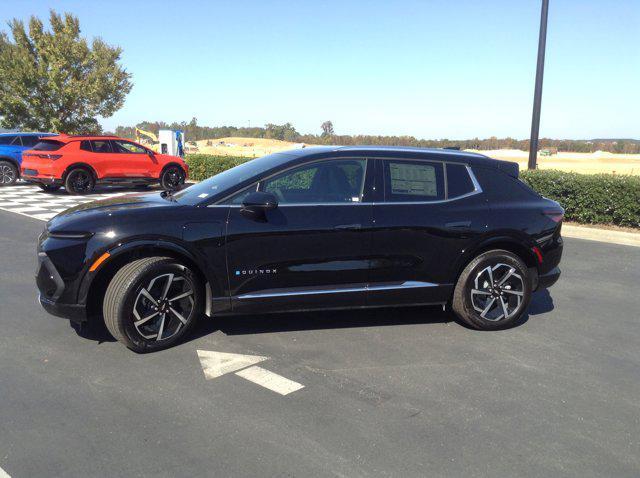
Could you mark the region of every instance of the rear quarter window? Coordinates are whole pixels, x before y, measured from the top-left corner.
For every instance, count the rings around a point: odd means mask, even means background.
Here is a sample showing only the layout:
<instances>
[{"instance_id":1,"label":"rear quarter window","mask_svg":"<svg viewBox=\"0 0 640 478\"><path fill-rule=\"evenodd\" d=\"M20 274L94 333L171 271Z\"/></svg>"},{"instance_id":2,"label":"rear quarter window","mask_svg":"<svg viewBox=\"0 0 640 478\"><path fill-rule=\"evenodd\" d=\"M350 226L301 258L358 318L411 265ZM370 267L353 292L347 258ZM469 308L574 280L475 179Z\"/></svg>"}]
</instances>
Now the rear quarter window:
<instances>
[{"instance_id":1,"label":"rear quarter window","mask_svg":"<svg viewBox=\"0 0 640 478\"><path fill-rule=\"evenodd\" d=\"M42 151L54 151L58 150L63 147L65 143L59 141L51 140L40 140L33 148L33 150Z\"/></svg>"},{"instance_id":2,"label":"rear quarter window","mask_svg":"<svg viewBox=\"0 0 640 478\"><path fill-rule=\"evenodd\" d=\"M492 199L530 199L533 197L539 197L539 195L520 180L512 177L500 170L496 168L473 167L472 169L484 192Z\"/></svg>"},{"instance_id":3,"label":"rear quarter window","mask_svg":"<svg viewBox=\"0 0 640 478\"><path fill-rule=\"evenodd\" d=\"M460 164L446 163L446 169L448 192L448 198L453 199L473 192L475 188L465 164Z\"/></svg>"},{"instance_id":4,"label":"rear quarter window","mask_svg":"<svg viewBox=\"0 0 640 478\"><path fill-rule=\"evenodd\" d=\"M16 136L0 136L0 145L9 145L13 143L16 138Z\"/></svg>"},{"instance_id":5,"label":"rear quarter window","mask_svg":"<svg viewBox=\"0 0 640 478\"><path fill-rule=\"evenodd\" d=\"M24 147L28 147L32 148L34 146L39 142L39 138L36 136L22 136L21 138L22 144Z\"/></svg>"}]
</instances>

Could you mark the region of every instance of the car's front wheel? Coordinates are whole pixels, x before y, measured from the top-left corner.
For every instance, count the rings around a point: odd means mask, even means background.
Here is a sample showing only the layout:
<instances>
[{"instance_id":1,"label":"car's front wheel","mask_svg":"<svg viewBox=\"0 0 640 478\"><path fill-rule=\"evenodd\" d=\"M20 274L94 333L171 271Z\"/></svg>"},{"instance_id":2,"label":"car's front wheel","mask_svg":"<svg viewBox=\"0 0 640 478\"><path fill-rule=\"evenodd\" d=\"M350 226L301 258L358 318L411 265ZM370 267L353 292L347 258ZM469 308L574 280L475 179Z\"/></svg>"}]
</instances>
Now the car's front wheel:
<instances>
[{"instance_id":1,"label":"car's front wheel","mask_svg":"<svg viewBox=\"0 0 640 478\"><path fill-rule=\"evenodd\" d=\"M532 288L531 281L527 267L520 257L506 250L491 250L479 255L467 265L459 277L454 292L452 303L453 312L466 324L474 328L484 330L492 330L506 328L516 324L525 312L531 299Z\"/></svg>"},{"instance_id":2,"label":"car's front wheel","mask_svg":"<svg viewBox=\"0 0 640 478\"><path fill-rule=\"evenodd\" d=\"M176 166L170 166L161 173L160 182L162 189L167 190L178 190L185 180L185 173L180 167Z\"/></svg>"},{"instance_id":3,"label":"car's front wheel","mask_svg":"<svg viewBox=\"0 0 640 478\"><path fill-rule=\"evenodd\" d=\"M150 352L170 347L185 337L204 311L204 296L201 283L196 274L186 266L171 258L165 257L150 257L133 261L122 267L115 275L109 284L104 298L103 311L105 324L110 333L129 348L137 352Z\"/></svg>"},{"instance_id":4,"label":"car's front wheel","mask_svg":"<svg viewBox=\"0 0 640 478\"><path fill-rule=\"evenodd\" d=\"M9 186L15 184L19 176L18 170L16 166L12 163L8 161L0 161L0 186Z\"/></svg>"}]
</instances>

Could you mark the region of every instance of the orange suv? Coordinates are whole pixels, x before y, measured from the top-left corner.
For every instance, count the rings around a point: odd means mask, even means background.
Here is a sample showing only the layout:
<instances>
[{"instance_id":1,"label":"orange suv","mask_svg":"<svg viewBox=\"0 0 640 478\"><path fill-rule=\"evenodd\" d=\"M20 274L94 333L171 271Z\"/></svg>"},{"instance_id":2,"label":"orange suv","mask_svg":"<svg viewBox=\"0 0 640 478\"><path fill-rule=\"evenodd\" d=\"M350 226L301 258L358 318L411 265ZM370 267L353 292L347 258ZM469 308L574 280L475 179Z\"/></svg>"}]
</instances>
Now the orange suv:
<instances>
[{"instance_id":1,"label":"orange suv","mask_svg":"<svg viewBox=\"0 0 640 478\"><path fill-rule=\"evenodd\" d=\"M60 135L44 138L30 150L24 151L21 169L22 178L26 181L37 184L45 191L54 191L63 186L69 194L86 194L91 192L96 184L119 184L131 186L141 186L159 182L163 189L170 190L178 189L184 182L188 173L188 166L181 157L159 154L135 142L114 136L100 136Z\"/></svg>"}]
</instances>

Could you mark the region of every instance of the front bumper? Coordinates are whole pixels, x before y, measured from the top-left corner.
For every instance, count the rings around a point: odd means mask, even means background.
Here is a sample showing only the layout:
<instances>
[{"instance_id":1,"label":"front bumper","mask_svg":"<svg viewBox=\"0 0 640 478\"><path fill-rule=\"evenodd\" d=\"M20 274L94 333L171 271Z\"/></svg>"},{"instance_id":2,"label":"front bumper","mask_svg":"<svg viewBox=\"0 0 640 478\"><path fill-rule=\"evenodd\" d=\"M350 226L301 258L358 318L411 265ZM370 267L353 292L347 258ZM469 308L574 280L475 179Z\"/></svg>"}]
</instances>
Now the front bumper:
<instances>
[{"instance_id":1,"label":"front bumper","mask_svg":"<svg viewBox=\"0 0 640 478\"><path fill-rule=\"evenodd\" d=\"M40 293L38 299L43 308L52 315L67 319L73 322L83 322L87 320L86 306L81 304L62 304L51 301L45 298Z\"/></svg>"},{"instance_id":2,"label":"front bumper","mask_svg":"<svg viewBox=\"0 0 640 478\"><path fill-rule=\"evenodd\" d=\"M65 283L52 262L44 252L38 252L38 269L36 273L36 283L39 290L39 302L46 311L53 315L61 317L77 322L81 322L86 320L86 306L82 304L66 304L58 302L65 290Z\"/></svg>"}]
</instances>

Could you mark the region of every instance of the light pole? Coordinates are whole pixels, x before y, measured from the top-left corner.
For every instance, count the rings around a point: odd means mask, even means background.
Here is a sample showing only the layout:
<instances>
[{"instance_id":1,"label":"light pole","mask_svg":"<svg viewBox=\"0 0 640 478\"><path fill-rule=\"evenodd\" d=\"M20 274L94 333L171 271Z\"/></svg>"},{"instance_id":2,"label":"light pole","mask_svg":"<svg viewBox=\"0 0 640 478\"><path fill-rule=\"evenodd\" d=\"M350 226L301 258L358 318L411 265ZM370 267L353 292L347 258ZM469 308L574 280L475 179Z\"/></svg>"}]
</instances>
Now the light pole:
<instances>
[{"instance_id":1,"label":"light pole","mask_svg":"<svg viewBox=\"0 0 640 478\"><path fill-rule=\"evenodd\" d=\"M549 0L542 0L541 16L540 25L538 50L534 97L530 143L530 147L528 165L528 169L536 169L539 132L542 92L543 79L546 42L547 26Z\"/></svg>"}]
</instances>

